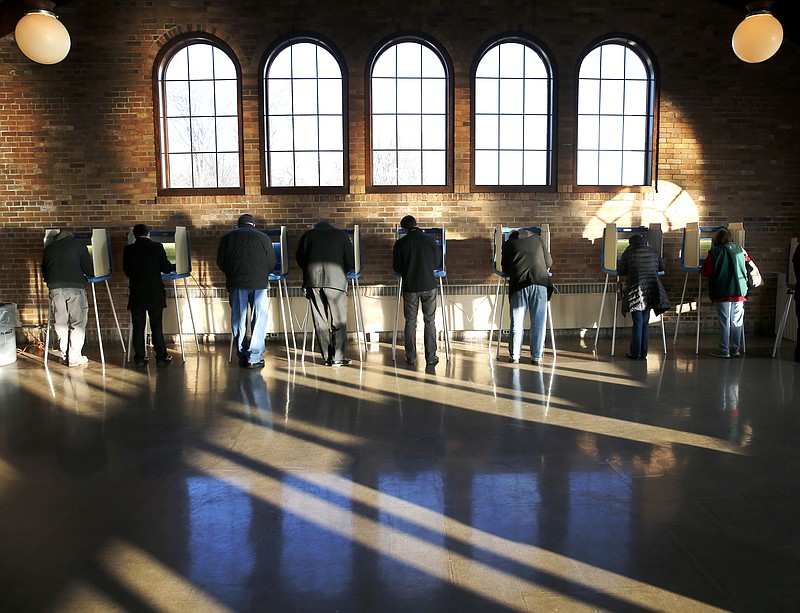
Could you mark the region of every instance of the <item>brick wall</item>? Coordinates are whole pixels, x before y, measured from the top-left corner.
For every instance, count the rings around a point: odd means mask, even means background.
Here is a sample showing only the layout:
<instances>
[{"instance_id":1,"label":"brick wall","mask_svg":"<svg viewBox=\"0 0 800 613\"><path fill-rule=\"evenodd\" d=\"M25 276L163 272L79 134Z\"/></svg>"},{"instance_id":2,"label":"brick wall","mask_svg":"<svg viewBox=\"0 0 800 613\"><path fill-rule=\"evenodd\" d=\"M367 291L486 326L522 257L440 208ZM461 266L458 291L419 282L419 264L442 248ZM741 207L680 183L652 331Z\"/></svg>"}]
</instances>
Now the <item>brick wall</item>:
<instances>
[{"instance_id":1,"label":"brick wall","mask_svg":"<svg viewBox=\"0 0 800 613\"><path fill-rule=\"evenodd\" d=\"M116 272L112 285L121 309L127 293L119 259L130 225L142 221L156 228L186 225L191 231L195 277L201 284L220 285L223 279L213 263L217 241L241 212L251 212L266 226L287 225L294 239L320 217L342 226L360 223L365 233L365 284L390 282L391 231L404 214L413 213L423 226L444 225L448 228L448 279L453 284L491 283L491 235L494 224L551 223L555 282L587 282L601 279L599 237L606 220L628 225L661 221L664 231L668 291L677 303L683 281L678 255L683 224L700 219L702 226L742 220L747 228L747 245L769 282L748 305L749 329L772 331L776 272L782 270L789 238L800 233L800 152L798 126L800 56L796 42L786 41L774 59L760 65L744 65L731 53L730 36L744 14L710 0L680 3L669 0L638 1L534 0L502 2L418 0L260 3L187 0L171 2L72 0L59 11L73 38L73 49L64 63L40 67L24 58L9 35L0 41L0 225L4 240L0 269L0 301L16 301L26 326L46 320L46 292L37 271L44 227L65 226L79 231L106 226L112 234ZM234 197L157 197L151 77L153 61L161 46L175 35L190 31L211 32L231 45L242 65L246 195ZM277 38L295 30L314 30L331 40L344 53L350 73L349 110L350 194L339 196L265 196L260 193L258 66L263 51ZM452 57L455 75L455 184L453 193L365 194L365 65L378 40L401 30L420 30L438 40ZM477 49L490 37L508 30L528 31L551 49L557 68L557 191L553 193L473 193L470 188L470 68ZM612 32L627 32L648 43L660 66L658 169L659 190L637 194L587 193L574 190L573 168L575 68L579 55L594 38Z\"/></svg>"}]
</instances>

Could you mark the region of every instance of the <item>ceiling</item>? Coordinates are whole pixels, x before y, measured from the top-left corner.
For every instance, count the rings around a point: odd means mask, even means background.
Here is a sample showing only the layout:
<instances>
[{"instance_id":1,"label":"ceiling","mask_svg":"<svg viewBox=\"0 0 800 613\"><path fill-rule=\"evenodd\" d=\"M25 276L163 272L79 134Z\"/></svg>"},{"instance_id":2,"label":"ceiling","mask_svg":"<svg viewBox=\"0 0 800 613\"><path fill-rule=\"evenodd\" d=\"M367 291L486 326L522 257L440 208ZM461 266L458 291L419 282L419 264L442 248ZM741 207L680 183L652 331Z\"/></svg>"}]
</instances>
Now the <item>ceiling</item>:
<instances>
[{"instance_id":1,"label":"ceiling","mask_svg":"<svg viewBox=\"0 0 800 613\"><path fill-rule=\"evenodd\" d=\"M0 0L0 39L13 32L17 22L31 6L51 4L58 13L58 7L67 4L71 0ZM796 43L800 43L800 3L796 0L774 0L771 10L783 25L785 38ZM740 11L743 19L747 12L745 6L749 0L712 0L719 4L728 6Z\"/></svg>"}]
</instances>

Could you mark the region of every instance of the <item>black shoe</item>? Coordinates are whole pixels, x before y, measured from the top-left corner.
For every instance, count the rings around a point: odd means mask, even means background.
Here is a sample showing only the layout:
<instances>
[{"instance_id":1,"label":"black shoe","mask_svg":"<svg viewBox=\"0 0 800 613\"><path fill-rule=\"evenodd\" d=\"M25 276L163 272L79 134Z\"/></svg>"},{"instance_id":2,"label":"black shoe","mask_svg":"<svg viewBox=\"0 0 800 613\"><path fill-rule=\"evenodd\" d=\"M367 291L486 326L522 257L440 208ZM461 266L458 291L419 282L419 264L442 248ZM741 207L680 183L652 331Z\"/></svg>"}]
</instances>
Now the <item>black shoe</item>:
<instances>
[{"instance_id":1,"label":"black shoe","mask_svg":"<svg viewBox=\"0 0 800 613\"><path fill-rule=\"evenodd\" d=\"M407 364L411 366L415 366L416 364L416 358L411 359L413 358L406 357L405 360Z\"/></svg>"},{"instance_id":2,"label":"black shoe","mask_svg":"<svg viewBox=\"0 0 800 613\"><path fill-rule=\"evenodd\" d=\"M333 360L328 363L328 365L333 366L346 366L351 364L353 360L347 359L343 359L341 360Z\"/></svg>"},{"instance_id":3,"label":"black shoe","mask_svg":"<svg viewBox=\"0 0 800 613\"><path fill-rule=\"evenodd\" d=\"M141 360L135 360L135 363L137 367L145 367L147 364L149 360L148 358L145 358Z\"/></svg>"},{"instance_id":4,"label":"black shoe","mask_svg":"<svg viewBox=\"0 0 800 613\"><path fill-rule=\"evenodd\" d=\"M640 359L640 356L636 356L631 354L632 353L627 353L626 352L625 357L629 359L636 360Z\"/></svg>"},{"instance_id":5,"label":"black shoe","mask_svg":"<svg viewBox=\"0 0 800 613\"><path fill-rule=\"evenodd\" d=\"M426 360L426 364L429 366L433 366L439 363L439 361L440 361L438 356L434 356L433 360L427 361Z\"/></svg>"},{"instance_id":6,"label":"black shoe","mask_svg":"<svg viewBox=\"0 0 800 613\"><path fill-rule=\"evenodd\" d=\"M259 369L265 367L265 363L264 359L254 363L245 362L243 367L249 369Z\"/></svg>"},{"instance_id":7,"label":"black shoe","mask_svg":"<svg viewBox=\"0 0 800 613\"><path fill-rule=\"evenodd\" d=\"M531 361L532 365L540 365L541 359L542 358L531 358Z\"/></svg>"},{"instance_id":8,"label":"black shoe","mask_svg":"<svg viewBox=\"0 0 800 613\"><path fill-rule=\"evenodd\" d=\"M159 367L164 367L168 366L172 363L173 359L172 356L167 355L164 359L159 360L157 359L155 364Z\"/></svg>"}]
</instances>

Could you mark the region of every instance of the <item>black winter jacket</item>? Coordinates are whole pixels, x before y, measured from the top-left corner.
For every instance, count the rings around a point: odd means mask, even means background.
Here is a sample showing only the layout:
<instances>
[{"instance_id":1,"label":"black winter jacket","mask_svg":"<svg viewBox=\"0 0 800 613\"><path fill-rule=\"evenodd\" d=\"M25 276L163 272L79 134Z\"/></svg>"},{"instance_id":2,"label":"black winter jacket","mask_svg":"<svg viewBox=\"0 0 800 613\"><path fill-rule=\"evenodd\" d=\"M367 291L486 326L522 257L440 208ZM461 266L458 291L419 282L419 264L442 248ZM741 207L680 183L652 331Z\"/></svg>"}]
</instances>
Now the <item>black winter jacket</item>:
<instances>
[{"instance_id":1,"label":"black winter jacket","mask_svg":"<svg viewBox=\"0 0 800 613\"><path fill-rule=\"evenodd\" d=\"M85 287L87 277L93 276L94 272L92 259L88 251L87 246L75 239L70 232L60 231L44 249L41 270L44 279L50 289L65 288L72 288L81 289Z\"/></svg>"},{"instance_id":2,"label":"black winter jacket","mask_svg":"<svg viewBox=\"0 0 800 613\"><path fill-rule=\"evenodd\" d=\"M313 229L309 230L302 235L299 242L296 257L297 262L303 272L303 288L329 288L346 291L347 287L347 280L345 273L354 269L355 265L353 247L347 234L342 230L336 228L326 222L319 222Z\"/></svg>"},{"instance_id":3,"label":"black winter jacket","mask_svg":"<svg viewBox=\"0 0 800 613\"><path fill-rule=\"evenodd\" d=\"M164 285L161 277L161 273L169 273L173 271L174 267L168 259L163 245L152 241L146 237L138 237L134 243L125 246L123 253L123 269L129 280L129 291L128 310L167 308Z\"/></svg>"},{"instance_id":4,"label":"black winter jacket","mask_svg":"<svg viewBox=\"0 0 800 613\"><path fill-rule=\"evenodd\" d=\"M623 300L623 312L640 311L651 309L658 315L670 309L670 303L657 272L664 270L663 260L655 249L645 245L639 246L630 246L623 252L618 265L618 274L626 277L626 281Z\"/></svg>"},{"instance_id":5,"label":"black winter jacket","mask_svg":"<svg viewBox=\"0 0 800 613\"><path fill-rule=\"evenodd\" d=\"M414 227L404 236L397 240L393 248L393 270L402 275L403 283L403 292L420 292L432 290L437 287L434 271L441 263L439 248L434 237L426 234L421 229Z\"/></svg>"},{"instance_id":6,"label":"black winter jacket","mask_svg":"<svg viewBox=\"0 0 800 613\"><path fill-rule=\"evenodd\" d=\"M550 286L551 282L549 270L552 265L552 259L541 237L527 230L521 230L512 233L502 247L501 265L502 271L508 276L509 290L509 295L532 285Z\"/></svg>"},{"instance_id":7,"label":"black winter jacket","mask_svg":"<svg viewBox=\"0 0 800 613\"><path fill-rule=\"evenodd\" d=\"M226 276L226 288L231 289L266 289L268 285L268 278L275 268L277 261L271 239L262 232L249 225L244 225L225 234L220 241L217 254L217 264Z\"/></svg>"}]
</instances>

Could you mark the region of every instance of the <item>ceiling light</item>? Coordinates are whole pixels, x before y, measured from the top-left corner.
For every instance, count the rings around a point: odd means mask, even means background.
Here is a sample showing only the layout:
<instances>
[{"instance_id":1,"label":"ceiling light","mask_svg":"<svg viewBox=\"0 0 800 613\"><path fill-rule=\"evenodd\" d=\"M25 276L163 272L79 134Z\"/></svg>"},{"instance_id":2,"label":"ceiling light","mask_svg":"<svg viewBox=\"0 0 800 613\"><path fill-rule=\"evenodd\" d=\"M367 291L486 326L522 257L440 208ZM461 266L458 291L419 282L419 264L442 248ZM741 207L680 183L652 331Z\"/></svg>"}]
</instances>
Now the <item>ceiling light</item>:
<instances>
[{"instance_id":1,"label":"ceiling light","mask_svg":"<svg viewBox=\"0 0 800 613\"><path fill-rule=\"evenodd\" d=\"M16 25L15 34L16 43L24 55L36 62L43 64L54 64L63 60L69 52L71 44L70 35L65 27L53 12L41 9L28 12Z\"/></svg>"},{"instance_id":2,"label":"ceiling light","mask_svg":"<svg viewBox=\"0 0 800 613\"><path fill-rule=\"evenodd\" d=\"M767 10L773 3L769 1L763 1L747 3L748 14L735 30L732 39L732 45L734 52L742 61L750 63L757 63L765 61L774 55L780 47L783 39L783 29L779 21Z\"/></svg>"}]
</instances>

